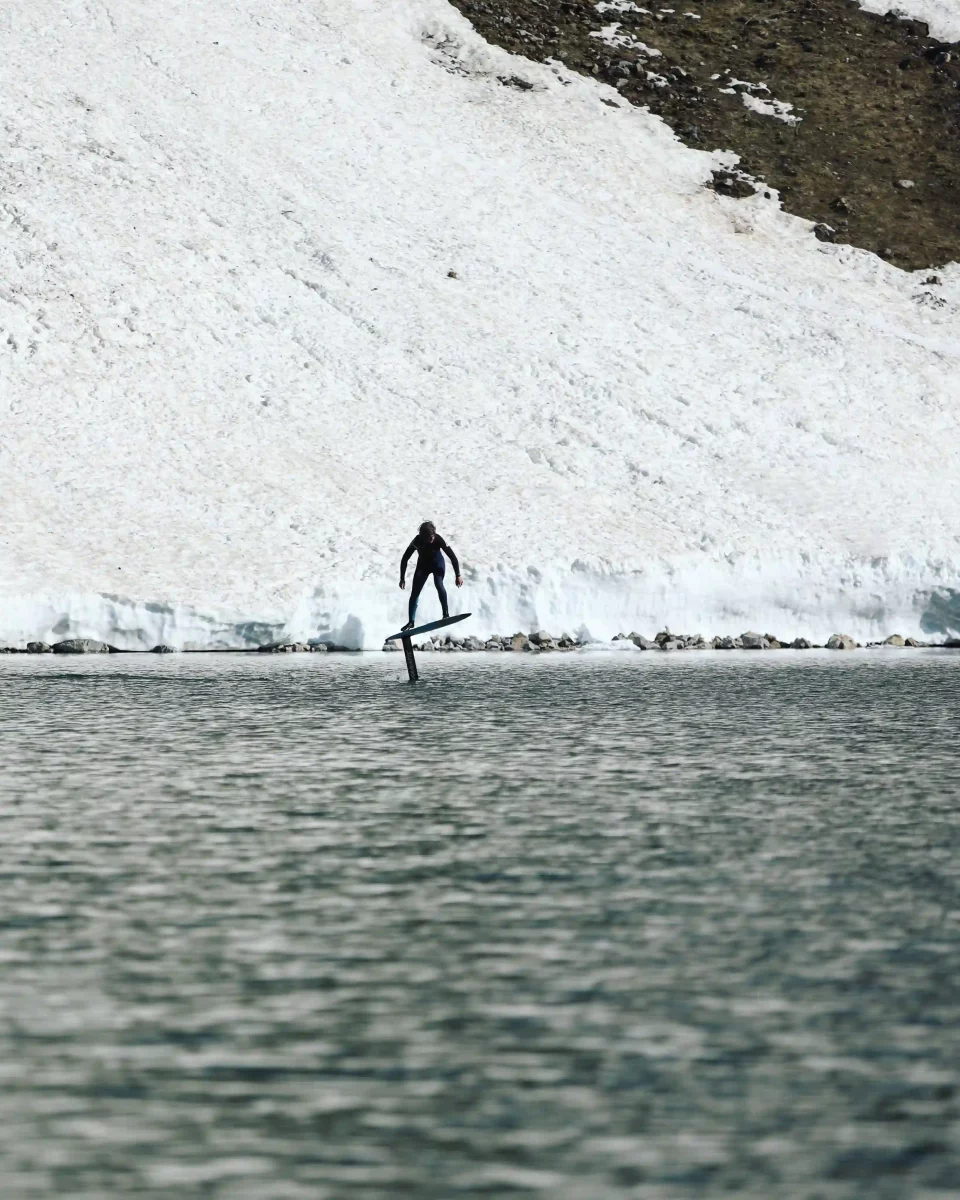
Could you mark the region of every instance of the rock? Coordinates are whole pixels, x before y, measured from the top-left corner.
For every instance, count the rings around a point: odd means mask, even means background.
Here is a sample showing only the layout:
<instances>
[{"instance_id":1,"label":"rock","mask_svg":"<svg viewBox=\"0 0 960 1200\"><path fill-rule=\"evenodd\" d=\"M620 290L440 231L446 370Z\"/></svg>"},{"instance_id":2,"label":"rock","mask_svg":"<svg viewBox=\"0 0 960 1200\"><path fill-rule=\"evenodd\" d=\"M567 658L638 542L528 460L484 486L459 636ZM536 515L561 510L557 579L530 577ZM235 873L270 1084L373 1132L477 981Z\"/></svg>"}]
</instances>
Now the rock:
<instances>
[{"instance_id":1,"label":"rock","mask_svg":"<svg viewBox=\"0 0 960 1200\"><path fill-rule=\"evenodd\" d=\"M836 241L836 230L831 226L823 221L814 225L813 232L818 241L832 243Z\"/></svg>"},{"instance_id":2,"label":"rock","mask_svg":"<svg viewBox=\"0 0 960 1200\"><path fill-rule=\"evenodd\" d=\"M397 641L385 641L382 648L383 652L400 652L400 647ZM317 647L313 647L314 651Z\"/></svg>"},{"instance_id":3,"label":"rock","mask_svg":"<svg viewBox=\"0 0 960 1200\"><path fill-rule=\"evenodd\" d=\"M485 643L481 641L478 637L471 635L464 639L463 649L474 652L486 649Z\"/></svg>"},{"instance_id":4,"label":"rock","mask_svg":"<svg viewBox=\"0 0 960 1200\"><path fill-rule=\"evenodd\" d=\"M664 630L657 633L654 640L657 646L661 646L665 641L674 640L674 635L667 629Z\"/></svg>"},{"instance_id":5,"label":"rock","mask_svg":"<svg viewBox=\"0 0 960 1200\"><path fill-rule=\"evenodd\" d=\"M319 642L321 643L310 643L310 649L312 653L324 653L328 652L328 648L325 643ZM392 642L388 644L394 648L399 650L400 648L397 642Z\"/></svg>"},{"instance_id":6,"label":"rock","mask_svg":"<svg viewBox=\"0 0 960 1200\"><path fill-rule=\"evenodd\" d=\"M502 652L503 647L499 639L491 638L485 644L484 649L488 651Z\"/></svg>"},{"instance_id":7,"label":"rock","mask_svg":"<svg viewBox=\"0 0 960 1200\"><path fill-rule=\"evenodd\" d=\"M782 648L783 644L775 635L769 633L765 633L764 636L768 643L770 649L777 649Z\"/></svg>"},{"instance_id":8,"label":"rock","mask_svg":"<svg viewBox=\"0 0 960 1200\"><path fill-rule=\"evenodd\" d=\"M552 649L555 648L555 642L551 634L544 631L539 631L530 634L530 641L534 644L544 649L548 648Z\"/></svg>"},{"instance_id":9,"label":"rock","mask_svg":"<svg viewBox=\"0 0 960 1200\"><path fill-rule=\"evenodd\" d=\"M151 649L150 653L159 654L169 654L178 652L176 648L167 644L158 644Z\"/></svg>"},{"instance_id":10,"label":"rock","mask_svg":"<svg viewBox=\"0 0 960 1200\"><path fill-rule=\"evenodd\" d=\"M93 639L80 638L76 639L70 639L54 644L51 652L58 654L98 654L110 652L110 648L106 643Z\"/></svg>"},{"instance_id":11,"label":"rock","mask_svg":"<svg viewBox=\"0 0 960 1200\"><path fill-rule=\"evenodd\" d=\"M510 649L517 652L524 651L528 651L532 648L532 644L527 636L521 633L516 633L509 641L509 646L505 645L505 649Z\"/></svg>"},{"instance_id":12,"label":"rock","mask_svg":"<svg viewBox=\"0 0 960 1200\"><path fill-rule=\"evenodd\" d=\"M660 651L674 651L680 649L681 647L679 643L676 639L670 638L660 643Z\"/></svg>"},{"instance_id":13,"label":"rock","mask_svg":"<svg viewBox=\"0 0 960 1200\"><path fill-rule=\"evenodd\" d=\"M715 648L721 650L732 650L741 648L742 644L736 639L726 636L716 640Z\"/></svg>"},{"instance_id":14,"label":"rock","mask_svg":"<svg viewBox=\"0 0 960 1200\"><path fill-rule=\"evenodd\" d=\"M712 180L705 185L723 196L740 199L754 195L756 190L746 178L737 172L726 169L717 169L712 171Z\"/></svg>"},{"instance_id":15,"label":"rock","mask_svg":"<svg viewBox=\"0 0 960 1200\"><path fill-rule=\"evenodd\" d=\"M287 653L306 652L310 650L310 647L302 643L274 642L258 647L258 652L269 653Z\"/></svg>"},{"instance_id":16,"label":"rock","mask_svg":"<svg viewBox=\"0 0 960 1200\"><path fill-rule=\"evenodd\" d=\"M791 649L808 649L812 647L808 640L802 637L797 637L791 644Z\"/></svg>"},{"instance_id":17,"label":"rock","mask_svg":"<svg viewBox=\"0 0 960 1200\"><path fill-rule=\"evenodd\" d=\"M414 643L414 649L421 652L436 652L437 647L432 639L428 639L424 642L419 644Z\"/></svg>"},{"instance_id":18,"label":"rock","mask_svg":"<svg viewBox=\"0 0 960 1200\"><path fill-rule=\"evenodd\" d=\"M705 640L702 635L696 634L685 639L685 649L700 650L708 649L709 645Z\"/></svg>"},{"instance_id":19,"label":"rock","mask_svg":"<svg viewBox=\"0 0 960 1200\"><path fill-rule=\"evenodd\" d=\"M856 644L853 638L845 634L834 634L828 640L826 647L832 650L851 650L856 648Z\"/></svg>"},{"instance_id":20,"label":"rock","mask_svg":"<svg viewBox=\"0 0 960 1200\"><path fill-rule=\"evenodd\" d=\"M27 643L26 652L32 654L52 653L52 646L44 642L32 641Z\"/></svg>"},{"instance_id":21,"label":"rock","mask_svg":"<svg viewBox=\"0 0 960 1200\"><path fill-rule=\"evenodd\" d=\"M946 640L943 644L944 648L960 649L960 639L954 638Z\"/></svg>"},{"instance_id":22,"label":"rock","mask_svg":"<svg viewBox=\"0 0 960 1200\"><path fill-rule=\"evenodd\" d=\"M883 645L886 645L898 647L903 647L905 644L904 638L898 634L892 634L884 640Z\"/></svg>"},{"instance_id":23,"label":"rock","mask_svg":"<svg viewBox=\"0 0 960 1200\"><path fill-rule=\"evenodd\" d=\"M767 640L763 635L749 630L741 635L740 640L742 648L747 649L761 650L770 648Z\"/></svg>"},{"instance_id":24,"label":"rock","mask_svg":"<svg viewBox=\"0 0 960 1200\"><path fill-rule=\"evenodd\" d=\"M563 650L568 650L577 648L579 644L577 639L566 633L563 633L557 643L557 648Z\"/></svg>"},{"instance_id":25,"label":"rock","mask_svg":"<svg viewBox=\"0 0 960 1200\"><path fill-rule=\"evenodd\" d=\"M830 202L830 208L842 215L850 215L852 210L849 202L846 197L840 196Z\"/></svg>"},{"instance_id":26,"label":"rock","mask_svg":"<svg viewBox=\"0 0 960 1200\"><path fill-rule=\"evenodd\" d=\"M904 645L907 647L919 648L923 645L917 640L911 637L905 638Z\"/></svg>"},{"instance_id":27,"label":"rock","mask_svg":"<svg viewBox=\"0 0 960 1200\"><path fill-rule=\"evenodd\" d=\"M914 189L915 185L915 181L908 179L898 179L895 186L899 189L904 190Z\"/></svg>"},{"instance_id":28,"label":"rock","mask_svg":"<svg viewBox=\"0 0 960 1200\"><path fill-rule=\"evenodd\" d=\"M630 640L640 649L646 651L656 649L658 644L656 641L651 641L641 634L636 633L630 635Z\"/></svg>"}]
</instances>

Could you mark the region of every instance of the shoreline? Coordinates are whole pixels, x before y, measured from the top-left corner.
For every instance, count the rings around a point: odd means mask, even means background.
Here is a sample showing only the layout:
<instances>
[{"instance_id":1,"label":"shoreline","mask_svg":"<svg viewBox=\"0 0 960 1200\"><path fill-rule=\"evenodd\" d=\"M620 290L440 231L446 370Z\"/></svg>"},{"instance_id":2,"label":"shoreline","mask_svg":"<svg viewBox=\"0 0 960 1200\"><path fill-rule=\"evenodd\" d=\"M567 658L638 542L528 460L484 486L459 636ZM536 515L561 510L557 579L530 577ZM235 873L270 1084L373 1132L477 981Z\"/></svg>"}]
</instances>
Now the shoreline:
<instances>
[{"instance_id":1,"label":"shoreline","mask_svg":"<svg viewBox=\"0 0 960 1200\"><path fill-rule=\"evenodd\" d=\"M470 635L464 637L438 636L412 642L413 650L422 653L565 653L588 650L611 650L633 652L731 651L827 650L845 652L868 649L960 649L960 638L947 638L939 642L923 641L893 633L883 640L860 643L847 634L835 633L825 643L817 643L800 636L788 642L773 635L747 631L738 635L717 635L707 640L701 635L675 634L666 629L650 639L636 632L616 634L609 642L578 639L565 633L556 638L543 631L498 635L483 639ZM52 655L66 656L114 654L128 655L151 654L261 654L328 653L341 654L398 653L402 650L396 641L385 642L379 650L345 646L326 639L273 642L254 647L182 648L162 643L145 650L122 649L95 638L75 638L55 643L32 641L21 647L0 646L0 655Z\"/></svg>"}]
</instances>

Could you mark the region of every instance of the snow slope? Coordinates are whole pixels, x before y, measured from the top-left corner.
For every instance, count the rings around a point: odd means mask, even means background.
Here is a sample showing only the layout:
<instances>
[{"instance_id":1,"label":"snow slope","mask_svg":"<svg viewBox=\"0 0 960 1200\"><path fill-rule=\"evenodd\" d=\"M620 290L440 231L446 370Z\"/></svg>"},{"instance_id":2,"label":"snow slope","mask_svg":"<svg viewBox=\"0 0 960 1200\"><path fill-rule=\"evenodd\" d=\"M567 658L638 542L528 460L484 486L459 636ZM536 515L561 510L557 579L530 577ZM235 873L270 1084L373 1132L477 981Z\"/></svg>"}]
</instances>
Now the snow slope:
<instances>
[{"instance_id":1,"label":"snow slope","mask_svg":"<svg viewBox=\"0 0 960 1200\"><path fill-rule=\"evenodd\" d=\"M656 118L616 102L610 88L488 48L443 0L167 0L15 0L3 7L0 328L0 638L103 635L121 646L251 644L285 631L377 646L402 613L397 558L419 521L430 516L465 559L469 583L456 601L476 613L473 632L542 626L608 637L619 628L737 632L748 625L821 637L840 627L857 635L960 627L960 418L958 408L960 272L953 266L930 288L861 251L819 243L772 198L730 201L701 186L722 157L685 149ZM529 91L497 81L515 76L535 85Z\"/></svg>"},{"instance_id":2,"label":"snow slope","mask_svg":"<svg viewBox=\"0 0 960 1200\"><path fill-rule=\"evenodd\" d=\"M930 36L946 42L960 41L960 0L906 0L902 3L892 3L888 0L858 0L859 6L867 11L882 14L892 11L901 16L907 16L924 21L929 26Z\"/></svg>"}]
</instances>

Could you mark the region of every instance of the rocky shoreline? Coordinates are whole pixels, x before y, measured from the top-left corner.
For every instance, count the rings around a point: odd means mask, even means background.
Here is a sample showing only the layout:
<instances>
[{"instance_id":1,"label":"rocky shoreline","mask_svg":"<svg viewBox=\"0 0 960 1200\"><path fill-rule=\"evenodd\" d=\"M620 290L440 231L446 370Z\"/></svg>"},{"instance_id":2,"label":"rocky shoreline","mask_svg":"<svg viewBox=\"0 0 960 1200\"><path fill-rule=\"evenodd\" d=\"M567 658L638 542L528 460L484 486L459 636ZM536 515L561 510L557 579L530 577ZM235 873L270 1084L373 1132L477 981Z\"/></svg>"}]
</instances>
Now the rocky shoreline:
<instances>
[{"instance_id":1,"label":"rocky shoreline","mask_svg":"<svg viewBox=\"0 0 960 1200\"><path fill-rule=\"evenodd\" d=\"M688 650L744 650L813 649L850 650L886 646L908 648L960 648L960 639L949 639L939 643L923 642L894 633L881 642L860 643L847 634L839 633L833 635L824 643L814 643L800 636L788 642L773 635L748 631L736 636L716 636L708 640L701 635L675 634L666 629L650 639L637 632L619 633L612 639L612 643L630 641L638 650L666 652ZM511 636L494 636L485 640L472 636L463 637L439 636L413 645L416 651L449 652L542 652L578 650L603 645L597 642L583 642L565 633L557 638L545 632L536 632L529 635L519 632ZM399 645L394 641L383 644L384 651L399 651Z\"/></svg>"},{"instance_id":2,"label":"rocky shoreline","mask_svg":"<svg viewBox=\"0 0 960 1200\"><path fill-rule=\"evenodd\" d=\"M611 643L630 642L639 650L668 652L688 650L804 650L808 649L849 650L885 647L960 649L960 638L950 638L940 642L923 642L894 633L882 641L861 643L844 633L835 633L824 643L815 643L801 636L789 641L770 634L747 631L737 636L715 636L707 640L700 634L677 634L665 629L650 639L637 632L617 633ZM248 649L196 650L181 651L169 644L159 644L147 651L125 651L97 639L77 638L54 643L31 641L23 647L1 646L0 654L52 654L67 655L144 653L161 654L186 653L359 653L363 651L327 640L318 639L305 642L275 642ZM484 639L471 635L464 637L438 635L412 644L417 652L511 652L528 653L565 652L601 647L604 642L584 641L568 634L555 637L543 630L529 634L497 635ZM384 642L382 651L400 652L398 641Z\"/></svg>"}]
</instances>

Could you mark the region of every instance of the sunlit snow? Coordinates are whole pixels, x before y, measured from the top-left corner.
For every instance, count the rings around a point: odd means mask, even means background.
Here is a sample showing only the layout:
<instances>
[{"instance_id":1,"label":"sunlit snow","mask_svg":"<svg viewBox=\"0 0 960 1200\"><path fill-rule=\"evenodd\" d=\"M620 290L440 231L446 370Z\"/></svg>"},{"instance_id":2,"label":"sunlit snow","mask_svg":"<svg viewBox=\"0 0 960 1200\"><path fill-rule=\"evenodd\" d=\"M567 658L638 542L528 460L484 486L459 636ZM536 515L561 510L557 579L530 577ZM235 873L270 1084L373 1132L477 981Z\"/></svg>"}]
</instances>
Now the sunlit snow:
<instances>
[{"instance_id":1,"label":"sunlit snow","mask_svg":"<svg viewBox=\"0 0 960 1200\"><path fill-rule=\"evenodd\" d=\"M123 646L249 644L279 630L376 646L403 614L398 558L420 520L431 517L464 559L473 633L543 627L608 637L621 628L800 634L916 632L932 597L960 588L957 267L929 286L864 252L816 241L809 223L782 214L772 192L736 202L703 187L733 156L686 149L662 123L597 82L488 48L454 9L439 0L175 0L13 1L0 14L4 50L0 412L2 639L96 635Z\"/></svg>"}]
</instances>

